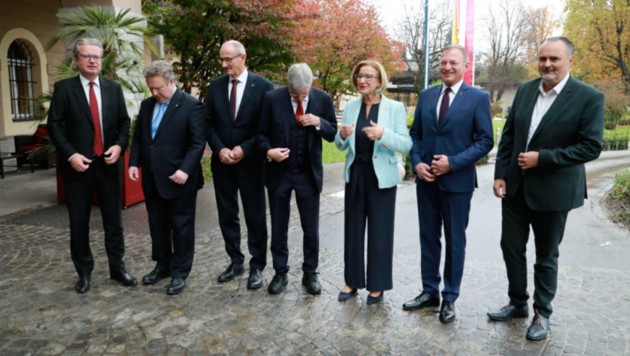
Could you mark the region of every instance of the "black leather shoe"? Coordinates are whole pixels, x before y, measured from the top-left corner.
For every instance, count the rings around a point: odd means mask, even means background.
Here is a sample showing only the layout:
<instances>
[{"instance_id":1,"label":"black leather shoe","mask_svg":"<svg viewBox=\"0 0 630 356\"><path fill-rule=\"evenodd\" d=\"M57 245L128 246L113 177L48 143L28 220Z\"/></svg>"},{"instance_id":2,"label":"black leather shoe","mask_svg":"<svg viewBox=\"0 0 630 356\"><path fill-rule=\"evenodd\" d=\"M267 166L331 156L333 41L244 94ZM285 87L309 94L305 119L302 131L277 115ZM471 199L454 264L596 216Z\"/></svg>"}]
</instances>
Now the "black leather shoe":
<instances>
[{"instance_id":1,"label":"black leather shoe","mask_svg":"<svg viewBox=\"0 0 630 356\"><path fill-rule=\"evenodd\" d=\"M262 285L263 284L261 271L256 269L251 269L247 284L247 289L252 290L259 289Z\"/></svg>"},{"instance_id":2,"label":"black leather shoe","mask_svg":"<svg viewBox=\"0 0 630 356\"><path fill-rule=\"evenodd\" d=\"M279 294L283 292L285 288L288 283L288 278L286 273L276 273L273 278L270 284L269 283L268 292L270 294Z\"/></svg>"},{"instance_id":3,"label":"black leather shoe","mask_svg":"<svg viewBox=\"0 0 630 356\"><path fill-rule=\"evenodd\" d=\"M454 302L452 302L442 301L442 303L439 315L439 320L443 323L450 323L454 321L456 317L455 306Z\"/></svg>"},{"instance_id":4,"label":"black leather shoe","mask_svg":"<svg viewBox=\"0 0 630 356\"><path fill-rule=\"evenodd\" d=\"M533 318L532 322L527 331L526 336L527 339L537 341L546 339L548 333L549 327L549 319L537 313Z\"/></svg>"},{"instance_id":5,"label":"black leather shoe","mask_svg":"<svg viewBox=\"0 0 630 356\"><path fill-rule=\"evenodd\" d=\"M509 304L499 309L501 310L487 312L487 316L492 320L497 321L507 321L513 318L524 318L528 317L528 306L526 305L520 307Z\"/></svg>"},{"instance_id":6,"label":"black leather shoe","mask_svg":"<svg viewBox=\"0 0 630 356\"><path fill-rule=\"evenodd\" d=\"M79 294L85 293L89 290L90 286L90 276L88 275L82 275L84 276L79 276L79 279L75 285L75 289Z\"/></svg>"},{"instance_id":7,"label":"black leather shoe","mask_svg":"<svg viewBox=\"0 0 630 356\"><path fill-rule=\"evenodd\" d=\"M309 294L314 295L320 295L321 293L321 285L318 279L316 271L312 273L304 273L302 280L302 285L306 286L306 290Z\"/></svg>"},{"instance_id":8,"label":"black leather shoe","mask_svg":"<svg viewBox=\"0 0 630 356\"><path fill-rule=\"evenodd\" d=\"M221 283L227 282L233 280L235 277L240 275L244 273L244 269L243 264L239 264L233 263L218 277L218 282Z\"/></svg>"},{"instance_id":9,"label":"black leather shoe","mask_svg":"<svg viewBox=\"0 0 630 356\"><path fill-rule=\"evenodd\" d=\"M338 296L338 301L342 302L347 300L356 295L357 294L357 290L356 288L352 288L350 292L346 292L340 291L340 292Z\"/></svg>"},{"instance_id":10,"label":"black leather shoe","mask_svg":"<svg viewBox=\"0 0 630 356\"><path fill-rule=\"evenodd\" d=\"M184 288L185 286L185 280L182 278L176 277L172 279L170 283L167 287L166 290L166 294L171 295L179 294Z\"/></svg>"},{"instance_id":11,"label":"black leather shoe","mask_svg":"<svg viewBox=\"0 0 630 356\"><path fill-rule=\"evenodd\" d=\"M422 292L422 293L413 299L403 304L403 310L411 311L421 309L427 307L436 307L440 305L440 299L439 295L434 295L426 292Z\"/></svg>"},{"instance_id":12,"label":"black leather shoe","mask_svg":"<svg viewBox=\"0 0 630 356\"><path fill-rule=\"evenodd\" d=\"M155 267L152 271L143 277L142 281L144 285L151 285L156 283L165 278L169 277L170 275L170 270L168 269L163 268L159 267Z\"/></svg>"},{"instance_id":13,"label":"black leather shoe","mask_svg":"<svg viewBox=\"0 0 630 356\"><path fill-rule=\"evenodd\" d=\"M114 271L110 271L110 275L111 279L117 281L125 286L136 286L137 282L136 278L129 274L127 271L123 270L118 270Z\"/></svg>"},{"instance_id":14,"label":"black leather shoe","mask_svg":"<svg viewBox=\"0 0 630 356\"><path fill-rule=\"evenodd\" d=\"M384 292L382 291L381 291L379 296L375 297L372 296L368 294L367 301L367 305L370 305L379 303L383 300L384 296Z\"/></svg>"}]
</instances>

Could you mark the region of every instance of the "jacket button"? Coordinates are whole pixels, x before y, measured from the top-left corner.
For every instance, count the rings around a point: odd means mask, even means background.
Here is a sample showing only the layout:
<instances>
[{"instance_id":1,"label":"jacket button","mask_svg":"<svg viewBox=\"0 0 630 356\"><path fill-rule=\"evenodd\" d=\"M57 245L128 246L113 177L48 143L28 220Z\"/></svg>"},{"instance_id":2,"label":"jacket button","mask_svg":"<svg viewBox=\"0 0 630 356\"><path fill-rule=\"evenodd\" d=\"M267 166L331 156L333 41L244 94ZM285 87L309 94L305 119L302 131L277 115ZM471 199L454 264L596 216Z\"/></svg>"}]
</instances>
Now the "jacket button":
<instances>
[{"instance_id":1,"label":"jacket button","mask_svg":"<svg viewBox=\"0 0 630 356\"><path fill-rule=\"evenodd\" d=\"M375 154L374 159L377 159L378 156L376 155Z\"/></svg>"}]
</instances>

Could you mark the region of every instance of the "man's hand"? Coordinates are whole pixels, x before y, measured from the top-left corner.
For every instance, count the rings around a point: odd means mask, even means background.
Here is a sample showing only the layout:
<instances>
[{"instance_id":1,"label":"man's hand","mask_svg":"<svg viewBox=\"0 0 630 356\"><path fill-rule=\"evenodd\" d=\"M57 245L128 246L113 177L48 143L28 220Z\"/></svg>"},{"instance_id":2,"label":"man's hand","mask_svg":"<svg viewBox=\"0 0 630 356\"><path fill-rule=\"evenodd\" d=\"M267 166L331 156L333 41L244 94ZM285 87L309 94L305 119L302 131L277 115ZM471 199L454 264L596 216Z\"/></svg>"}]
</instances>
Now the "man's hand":
<instances>
[{"instance_id":1,"label":"man's hand","mask_svg":"<svg viewBox=\"0 0 630 356\"><path fill-rule=\"evenodd\" d=\"M130 166L128 170L128 175L130 180L134 181L134 182L139 180L140 178L139 170L138 167L132 166Z\"/></svg>"},{"instance_id":2,"label":"man's hand","mask_svg":"<svg viewBox=\"0 0 630 356\"><path fill-rule=\"evenodd\" d=\"M303 126L313 126L315 127L320 125L320 118L312 114L308 113L301 116L298 120L299 124Z\"/></svg>"},{"instance_id":3,"label":"man's hand","mask_svg":"<svg viewBox=\"0 0 630 356\"><path fill-rule=\"evenodd\" d=\"M418 177L422 180L426 181L427 182L431 182L435 181L436 177L432 172L430 167L425 163L419 163L419 164L415 166L415 172Z\"/></svg>"},{"instance_id":4,"label":"man's hand","mask_svg":"<svg viewBox=\"0 0 630 356\"><path fill-rule=\"evenodd\" d=\"M82 154L76 153L72 155L69 162L71 166L75 171L79 172L83 172L87 170L92 160L88 159L84 156Z\"/></svg>"},{"instance_id":5,"label":"man's hand","mask_svg":"<svg viewBox=\"0 0 630 356\"><path fill-rule=\"evenodd\" d=\"M520 153L518 156L518 164L520 168L524 170L534 168L538 166L538 162L539 154L537 151L530 151L528 152Z\"/></svg>"},{"instance_id":6,"label":"man's hand","mask_svg":"<svg viewBox=\"0 0 630 356\"><path fill-rule=\"evenodd\" d=\"M244 152L240 146L235 146L231 151L231 157L234 163L235 164L239 162L243 159L245 155Z\"/></svg>"},{"instance_id":7,"label":"man's hand","mask_svg":"<svg viewBox=\"0 0 630 356\"><path fill-rule=\"evenodd\" d=\"M169 176L169 179L174 183L182 185L186 183L189 176L188 174L181 170L177 170L173 175Z\"/></svg>"},{"instance_id":8,"label":"man's hand","mask_svg":"<svg viewBox=\"0 0 630 356\"><path fill-rule=\"evenodd\" d=\"M431 164L431 171L437 176L443 175L450 172L451 170L450 164L446 155L434 155L434 159Z\"/></svg>"},{"instance_id":9,"label":"man's hand","mask_svg":"<svg viewBox=\"0 0 630 356\"><path fill-rule=\"evenodd\" d=\"M236 163L233 159L232 156L232 150L231 150L227 148L222 148L219 152L219 158L222 164L232 165Z\"/></svg>"},{"instance_id":10,"label":"man's hand","mask_svg":"<svg viewBox=\"0 0 630 356\"><path fill-rule=\"evenodd\" d=\"M106 164L110 165L115 164L118 160L122 151L122 150L121 146L117 145L113 145L105 152L104 153L104 160Z\"/></svg>"},{"instance_id":11,"label":"man's hand","mask_svg":"<svg viewBox=\"0 0 630 356\"><path fill-rule=\"evenodd\" d=\"M495 179L493 186L493 190L496 197L501 198L505 198L506 194L506 183L504 179L498 178L499 179Z\"/></svg>"},{"instance_id":12,"label":"man's hand","mask_svg":"<svg viewBox=\"0 0 630 356\"><path fill-rule=\"evenodd\" d=\"M267 156L275 162L281 162L285 160L289 157L290 149L288 148L275 148L267 151Z\"/></svg>"}]
</instances>

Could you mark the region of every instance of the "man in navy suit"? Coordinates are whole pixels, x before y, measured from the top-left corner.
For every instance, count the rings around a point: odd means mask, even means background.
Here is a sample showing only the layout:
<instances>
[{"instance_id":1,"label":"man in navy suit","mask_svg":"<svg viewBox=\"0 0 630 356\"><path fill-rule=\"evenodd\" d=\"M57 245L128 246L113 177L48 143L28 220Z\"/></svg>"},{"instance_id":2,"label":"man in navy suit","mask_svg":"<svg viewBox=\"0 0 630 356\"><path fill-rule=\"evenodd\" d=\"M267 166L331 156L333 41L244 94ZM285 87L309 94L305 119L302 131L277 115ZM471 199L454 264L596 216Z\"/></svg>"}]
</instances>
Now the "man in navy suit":
<instances>
[{"instance_id":1,"label":"man in navy suit","mask_svg":"<svg viewBox=\"0 0 630 356\"><path fill-rule=\"evenodd\" d=\"M76 41L73 53L74 62L81 75L54 83L54 92L49 109L47 129L61 159L58 168L63 177L70 224L70 247L72 260L79 277L74 289L80 294L89 291L94 262L89 240L89 227L92 195L95 191L99 203L105 235L105 247L108 259L111 278L126 286L136 286L137 280L126 271L123 257L125 252L121 213L120 156L127 148L130 122L121 85L100 76L102 66L103 46L100 40L93 38L83 38Z\"/></svg>"},{"instance_id":2,"label":"man in navy suit","mask_svg":"<svg viewBox=\"0 0 630 356\"><path fill-rule=\"evenodd\" d=\"M268 191L272 228L271 249L275 274L268 288L269 294L281 294L288 282L288 229L290 210L291 191L295 191L297 204L303 231L303 247L304 261L302 265L303 275L302 282L309 294L316 295L321 294L321 287L317 275L319 248L319 208L323 177L322 154L322 138L332 143L336 132L336 120L332 98L322 90L312 87L313 73L306 63L298 63L291 66L288 71L288 86L274 90L266 94L264 98L258 137L260 150L266 153L268 160L266 168L265 183Z\"/></svg>"},{"instance_id":3,"label":"man in navy suit","mask_svg":"<svg viewBox=\"0 0 630 356\"><path fill-rule=\"evenodd\" d=\"M147 285L154 284L166 277L172 276L171 283L167 286L166 293L170 295L179 293L183 290L192 266L194 253L196 199L198 190L202 188L203 182L200 160L205 148L205 122L203 108L199 101L176 87L175 82L176 76L169 62L160 60L152 63L144 70L145 79L152 97L142 101L135 129L128 173L131 180L136 181L140 178L139 166L143 168L142 183L145 197L152 243L152 259L157 262L155 268L143 278L143 284Z\"/></svg>"},{"instance_id":4,"label":"man in navy suit","mask_svg":"<svg viewBox=\"0 0 630 356\"><path fill-rule=\"evenodd\" d=\"M252 257L249 264L250 272L247 285L247 289L259 289L262 285L262 271L266 265L267 234L266 213L263 176L264 156L257 148L256 137L264 93L274 88L271 82L262 77L248 71L245 65L247 55L244 47L239 41L229 40L222 45L219 52L219 60L226 75L214 79L208 88L205 104L207 120L207 139L212 151L211 167L212 171L220 226L226 250L231 262L227 269L217 278L220 283L228 282L244 272L243 264L245 259L240 247L241 231L239 216L238 193L240 192L248 234L247 241L249 251Z\"/></svg>"},{"instance_id":5,"label":"man in navy suit","mask_svg":"<svg viewBox=\"0 0 630 356\"><path fill-rule=\"evenodd\" d=\"M492 149L493 145L490 103L488 94L470 86L463 82L463 77L468 65L467 51L460 45L450 45L443 49L440 64L440 74L443 84L423 90L420 94L410 135L413 142L410 158L416 174L417 196L420 230L422 293L402 306L405 311L440 305L440 286L441 233L443 225L446 248L445 257L443 298L439 316L440 322L447 323L454 321L456 316L454 304L459 295L464 266L466 239L466 230L473 191L477 185L475 163Z\"/></svg>"}]
</instances>

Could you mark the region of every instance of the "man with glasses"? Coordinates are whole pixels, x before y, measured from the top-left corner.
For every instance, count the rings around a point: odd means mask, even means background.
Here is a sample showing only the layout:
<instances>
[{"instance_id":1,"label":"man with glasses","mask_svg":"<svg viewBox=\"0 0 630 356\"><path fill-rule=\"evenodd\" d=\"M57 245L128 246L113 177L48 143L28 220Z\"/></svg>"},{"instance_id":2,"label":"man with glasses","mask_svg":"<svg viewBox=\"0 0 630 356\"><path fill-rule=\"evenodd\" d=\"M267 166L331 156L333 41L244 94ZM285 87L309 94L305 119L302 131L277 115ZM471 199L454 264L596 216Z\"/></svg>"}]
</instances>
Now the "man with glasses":
<instances>
[{"instance_id":1,"label":"man with glasses","mask_svg":"<svg viewBox=\"0 0 630 356\"><path fill-rule=\"evenodd\" d=\"M303 234L303 247L304 261L302 265L303 274L302 283L309 294L316 295L321 294L321 287L317 275L319 248L319 205L323 178L322 155L322 138L330 142L334 140L337 126L333 102L330 96L322 90L312 87L313 73L306 63L298 63L291 66L288 71L288 86L274 90L266 94L264 98L259 129L258 142L261 151L265 153L268 159L265 174L265 184L268 190L272 229L271 250L275 274L268 288L270 294L281 294L288 283L288 230L290 211L291 192L295 191Z\"/></svg>"},{"instance_id":2,"label":"man with glasses","mask_svg":"<svg viewBox=\"0 0 630 356\"><path fill-rule=\"evenodd\" d=\"M218 278L218 282L222 283L230 281L243 273L245 257L241 251L241 228L239 218L238 192L240 192L248 234L248 248L252 257L249 264L250 272L247 284L247 289L259 289L262 285L262 271L266 265L267 231L263 176L264 157L256 148L256 132L259 122L263 95L274 87L267 79L248 71L245 65L247 55L244 47L239 41L229 40L222 45L219 52L219 60L226 75L213 80L208 88L205 104L207 119L207 140L212 151L211 166L220 226L226 250L231 262L227 268Z\"/></svg>"},{"instance_id":3,"label":"man with glasses","mask_svg":"<svg viewBox=\"0 0 630 356\"><path fill-rule=\"evenodd\" d=\"M111 279L115 280L126 286L136 286L137 280L126 271L123 259L125 251L121 215L121 166L119 157L127 148L130 122L121 86L116 82L100 77L103 48L101 41L93 38L84 38L77 40L73 51L74 61L80 74L75 77L59 81L55 85L48 115L48 131L60 157L59 169L63 177L70 224L70 246L72 260L79 277L74 289L79 293L86 293L89 289L94 262L89 242L89 227L92 193L95 192L99 203L105 235L105 247L108 259Z\"/></svg>"}]
</instances>

